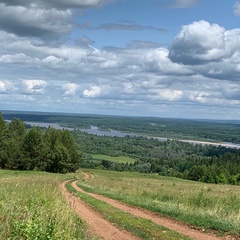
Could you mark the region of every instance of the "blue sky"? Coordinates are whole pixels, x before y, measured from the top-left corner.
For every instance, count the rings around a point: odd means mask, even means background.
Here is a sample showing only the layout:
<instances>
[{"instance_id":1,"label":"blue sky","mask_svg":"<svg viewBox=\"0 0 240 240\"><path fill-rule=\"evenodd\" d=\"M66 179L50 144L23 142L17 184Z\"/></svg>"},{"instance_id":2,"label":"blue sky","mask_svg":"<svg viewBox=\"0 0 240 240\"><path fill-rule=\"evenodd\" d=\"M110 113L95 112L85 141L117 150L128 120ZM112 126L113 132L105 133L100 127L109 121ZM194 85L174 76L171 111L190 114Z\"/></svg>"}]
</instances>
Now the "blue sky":
<instances>
[{"instance_id":1,"label":"blue sky","mask_svg":"<svg viewBox=\"0 0 240 240\"><path fill-rule=\"evenodd\" d=\"M21 0L0 0L0 110L17 110L82 113L91 113L117 115L150 116L183 118L240 119L240 0L89 0Z\"/></svg>"}]
</instances>

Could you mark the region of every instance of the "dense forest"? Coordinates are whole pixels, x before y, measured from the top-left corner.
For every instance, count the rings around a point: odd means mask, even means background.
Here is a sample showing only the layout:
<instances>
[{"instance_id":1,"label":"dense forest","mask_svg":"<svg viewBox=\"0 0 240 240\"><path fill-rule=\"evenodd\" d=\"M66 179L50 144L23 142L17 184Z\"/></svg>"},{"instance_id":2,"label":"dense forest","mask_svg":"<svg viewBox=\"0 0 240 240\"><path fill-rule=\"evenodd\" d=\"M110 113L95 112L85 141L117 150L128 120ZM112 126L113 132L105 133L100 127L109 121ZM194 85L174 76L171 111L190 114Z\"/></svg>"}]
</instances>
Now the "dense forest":
<instances>
[{"instance_id":1,"label":"dense forest","mask_svg":"<svg viewBox=\"0 0 240 240\"><path fill-rule=\"evenodd\" d=\"M127 136L123 138L119 137L99 136L78 131L73 131L74 137L78 143L79 149L80 150L85 153L85 161L80 165L83 167L97 168L101 167L107 169L121 171L136 171L146 173L158 173L162 175L182 178L210 183L240 184L240 150L216 146L208 145L204 146L199 144L192 144L175 140L160 141L152 138ZM110 156L128 156L136 159L135 163L118 163L104 160L100 161L95 161L91 158L91 154L102 154Z\"/></svg>"},{"instance_id":2,"label":"dense forest","mask_svg":"<svg viewBox=\"0 0 240 240\"><path fill-rule=\"evenodd\" d=\"M24 123L19 118L15 118L7 125L0 113L0 168L5 169L30 170L36 170L60 173L72 172L79 168L82 158L81 154L78 151L73 137L68 130L61 131L51 128L45 129L44 131L38 127L33 127L27 130Z\"/></svg>"}]
</instances>

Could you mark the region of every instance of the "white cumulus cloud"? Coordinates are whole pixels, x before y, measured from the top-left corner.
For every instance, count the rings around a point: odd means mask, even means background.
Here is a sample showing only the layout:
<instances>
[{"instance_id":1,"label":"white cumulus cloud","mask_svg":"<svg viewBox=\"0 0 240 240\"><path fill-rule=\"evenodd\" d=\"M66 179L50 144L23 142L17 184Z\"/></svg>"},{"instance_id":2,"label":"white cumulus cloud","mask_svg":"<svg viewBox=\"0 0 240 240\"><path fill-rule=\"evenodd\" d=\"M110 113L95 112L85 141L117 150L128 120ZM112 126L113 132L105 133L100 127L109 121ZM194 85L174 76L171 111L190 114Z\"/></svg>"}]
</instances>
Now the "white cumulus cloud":
<instances>
[{"instance_id":1,"label":"white cumulus cloud","mask_svg":"<svg viewBox=\"0 0 240 240\"><path fill-rule=\"evenodd\" d=\"M42 80L23 80L22 82L22 86L23 86L25 91L28 93L32 94L41 93L39 94L43 93L44 89L47 85L47 82Z\"/></svg>"},{"instance_id":2,"label":"white cumulus cloud","mask_svg":"<svg viewBox=\"0 0 240 240\"><path fill-rule=\"evenodd\" d=\"M183 92L180 90L161 89L156 89L149 91L155 94L155 98L159 99L160 100L174 101L178 100L183 96Z\"/></svg>"},{"instance_id":3,"label":"white cumulus cloud","mask_svg":"<svg viewBox=\"0 0 240 240\"><path fill-rule=\"evenodd\" d=\"M89 89L85 89L83 92L83 96L86 97L91 97L89 98L99 96L101 92L101 88L98 86L94 85L90 87L90 91Z\"/></svg>"},{"instance_id":4,"label":"white cumulus cloud","mask_svg":"<svg viewBox=\"0 0 240 240\"><path fill-rule=\"evenodd\" d=\"M0 92L4 92L6 90L5 83L4 83L0 81Z\"/></svg>"},{"instance_id":5,"label":"white cumulus cloud","mask_svg":"<svg viewBox=\"0 0 240 240\"><path fill-rule=\"evenodd\" d=\"M187 64L199 64L203 62L212 61L216 61L225 55L225 29L217 24L211 24L205 21L198 21L188 25L183 26L181 32L178 34L170 48L169 56L172 61Z\"/></svg>"},{"instance_id":6,"label":"white cumulus cloud","mask_svg":"<svg viewBox=\"0 0 240 240\"><path fill-rule=\"evenodd\" d=\"M64 91L63 95L66 96L71 96L75 95L79 87L77 84L73 83L66 83L68 84L64 84L62 87L63 93Z\"/></svg>"}]
</instances>

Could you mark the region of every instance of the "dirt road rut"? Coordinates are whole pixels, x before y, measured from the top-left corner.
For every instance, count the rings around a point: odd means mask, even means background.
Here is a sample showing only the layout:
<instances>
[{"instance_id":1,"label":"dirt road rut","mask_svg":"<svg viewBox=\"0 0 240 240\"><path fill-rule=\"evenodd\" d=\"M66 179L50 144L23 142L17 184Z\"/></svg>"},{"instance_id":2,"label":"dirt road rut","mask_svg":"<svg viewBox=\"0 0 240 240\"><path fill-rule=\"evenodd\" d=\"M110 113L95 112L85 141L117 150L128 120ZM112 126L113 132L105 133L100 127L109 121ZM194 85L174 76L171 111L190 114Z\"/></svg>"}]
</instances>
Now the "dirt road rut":
<instances>
[{"instance_id":1,"label":"dirt road rut","mask_svg":"<svg viewBox=\"0 0 240 240\"><path fill-rule=\"evenodd\" d=\"M140 208L128 205L116 200L111 199L98 194L85 192L84 190L77 186L77 181L73 181L72 185L76 190L87 194L95 198L103 201L114 207L115 207L125 212L131 213L132 215L150 220L155 223L182 234L188 236L192 239L199 240L222 240L235 239L227 237L223 238L192 228L188 225L177 221L167 217L162 216L159 214ZM124 230L120 230L111 223L104 219L100 214L96 212L92 209L85 203L75 196L67 191L65 186L66 182L61 185L61 186L65 196L68 201L69 201L81 218L85 220L90 226L90 230L103 239L110 240L114 239L115 240L135 240L139 239L128 232ZM84 180L87 180L89 178L94 178L93 174L88 173L84 173Z\"/></svg>"},{"instance_id":2,"label":"dirt road rut","mask_svg":"<svg viewBox=\"0 0 240 240\"><path fill-rule=\"evenodd\" d=\"M89 226L89 229L92 235L98 236L102 239L109 240L141 240L130 233L126 231L121 229L121 230L108 221L104 219L101 215L89 207L88 205L72 194L68 192L65 186L66 182L65 182L61 184L61 188L66 199L66 200L70 202L70 203L77 213L81 218L82 219L86 221Z\"/></svg>"}]
</instances>

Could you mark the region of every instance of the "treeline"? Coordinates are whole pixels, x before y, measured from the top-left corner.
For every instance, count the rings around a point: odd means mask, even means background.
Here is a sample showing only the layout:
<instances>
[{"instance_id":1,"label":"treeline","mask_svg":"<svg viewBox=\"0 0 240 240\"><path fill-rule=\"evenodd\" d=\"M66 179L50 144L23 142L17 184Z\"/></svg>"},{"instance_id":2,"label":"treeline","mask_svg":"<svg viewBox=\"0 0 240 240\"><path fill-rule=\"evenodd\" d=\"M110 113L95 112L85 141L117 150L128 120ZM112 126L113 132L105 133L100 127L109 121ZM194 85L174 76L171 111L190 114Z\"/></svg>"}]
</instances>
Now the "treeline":
<instances>
[{"instance_id":1,"label":"treeline","mask_svg":"<svg viewBox=\"0 0 240 240\"><path fill-rule=\"evenodd\" d=\"M0 113L0 168L10 169L29 170L33 169L52 172L69 172L74 171L80 167L97 168L101 168L120 171L135 171L149 173L157 173L167 176L171 176L212 183L240 184L240 150L214 146L210 145L195 145L175 140L161 141L144 137L132 137L128 136L124 138L119 137L99 136L78 131L70 132L66 130L61 131L51 128L43 130L37 127L27 129L24 123L18 118L14 118L10 123L6 124ZM155 128L168 129L169 131L175 129L176 120L166 122L160 126L157 119L151 119L113 118L104 123L105 117L92 118L89 115L84 121L96 120L110 126L114 122L120 126L120 119L123 127L126 131L129 122L129 132L135 124L135 130L146 127L151 128L153 133ZM92 159L91 154L103 154L111 156L127 156L136 159L135 163L118 163L104 160L98 161ZM189 123L189 131L196 131L198 123L194 126ZM231 131L238 129L236 124ZM144 119L146 125L140 126ZM185 129L179 122L181 130ZM209 135L212 131L204 131ZM235 131L235 136L240 134ZM84 157L79 153L84 152ZM217 133L221 129L217 127Z\"/></svg>"},{"instance_id":2,"label":"treeline","mask_svg":"<svg viewBox=\"0 0 240 240\"><path fill-rule=\"evenodd\" d=\"M0 113L0 168L5 169L28 170L36 170L60 173L72 172L79 168L82 158L81 154L79 153L74 139L68 130L61 131L51 128L44 130L44 131L38 127L33 127L29 129L26 129L25 124L19 119L15 118L7 125Z\"/></svg>"},{"instance_id":3,"label":"treeline","mask_svg":"<svg viewBox=\"0 0 240 240\"><path fill-rule=\"evenodd\" d=\"M112 116L97 115L77 114L59 114L19 112L3 112L5 119L12 119L15 117L19 118L25 121L32 121L54 123L58 123L62 126L74 128L89 128L92 126L96 126L100 129L108 130L113 129L119 131L147 135L177 139L210 140L227 142L240 143L240 121L231 121L207 120L172 119L151 117L134 117Z\"/></svg>"},{"instance_id":4,"label":"treeline","mask_svg":"<svg viewBox=\"0 0 240 240\"><path fill-rule=\"evenodd\" d=\"M82 167L99 168L121 171L135 171L149 173L158 173L162 175L182 178L210 183L236 184L240 184L240 150L210 145L205 146L198 144L196 145L175 140L161 141L144 137L132 137L128 136L124 138L119 137L99 136L76 131L74 131L74 136L78 144L81 151L86 153L85 156L85 160L81 165ZM102 154L112 156L128 156L136 159L136 163L119 163L103 160L99 162L92 159L90 154Z\"/></svg>"}]
</instances>

